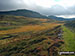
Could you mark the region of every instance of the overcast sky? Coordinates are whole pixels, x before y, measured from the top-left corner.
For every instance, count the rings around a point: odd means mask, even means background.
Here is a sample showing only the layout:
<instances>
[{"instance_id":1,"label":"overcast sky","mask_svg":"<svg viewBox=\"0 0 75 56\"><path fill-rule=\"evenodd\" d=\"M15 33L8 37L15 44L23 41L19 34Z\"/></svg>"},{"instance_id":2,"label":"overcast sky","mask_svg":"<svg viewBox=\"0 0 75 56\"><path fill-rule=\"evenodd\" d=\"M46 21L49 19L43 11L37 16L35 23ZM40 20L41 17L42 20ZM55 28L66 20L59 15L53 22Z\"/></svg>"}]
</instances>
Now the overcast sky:
<instances>
[{"instance_id":1,"label":"overcast sky","mask_svg":"<svg viewBox=\"0 0 75 56\"><path fill-rule=\"evenodd\" d=\"M73 18L75 14L75 0L0 0L0 11L9 10L22 9L26 9L36 11L42 14L49 15L59 15L64 17L64 14L66 18L67 17L69 16L67 15L72 15ZM71 17L72 16L70 16L70 17Z\"/></svg>"}]
</instances>

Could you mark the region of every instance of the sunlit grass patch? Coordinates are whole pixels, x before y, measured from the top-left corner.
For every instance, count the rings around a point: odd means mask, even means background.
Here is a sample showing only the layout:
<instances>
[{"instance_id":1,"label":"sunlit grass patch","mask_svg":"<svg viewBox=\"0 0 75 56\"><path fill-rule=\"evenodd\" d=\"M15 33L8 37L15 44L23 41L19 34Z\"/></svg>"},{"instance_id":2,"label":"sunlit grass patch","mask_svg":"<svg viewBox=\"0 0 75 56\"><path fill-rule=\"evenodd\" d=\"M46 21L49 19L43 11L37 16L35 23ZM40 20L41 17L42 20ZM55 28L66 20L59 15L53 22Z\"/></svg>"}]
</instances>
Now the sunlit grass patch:
<instances>
[{"instance_id":1,"label":"sunlit grass patch","mask_svg":"<svg viewBox=\"0 0 75 56\"><path fill-rule=\"evenodd\" d=\"M63 37L65 42L64 49L63 47L64 51L75 51L74 47L75 49L75 33L71 32L71 30L64 26L63 27L64 34Z\"/></svg>"}]
</instances>

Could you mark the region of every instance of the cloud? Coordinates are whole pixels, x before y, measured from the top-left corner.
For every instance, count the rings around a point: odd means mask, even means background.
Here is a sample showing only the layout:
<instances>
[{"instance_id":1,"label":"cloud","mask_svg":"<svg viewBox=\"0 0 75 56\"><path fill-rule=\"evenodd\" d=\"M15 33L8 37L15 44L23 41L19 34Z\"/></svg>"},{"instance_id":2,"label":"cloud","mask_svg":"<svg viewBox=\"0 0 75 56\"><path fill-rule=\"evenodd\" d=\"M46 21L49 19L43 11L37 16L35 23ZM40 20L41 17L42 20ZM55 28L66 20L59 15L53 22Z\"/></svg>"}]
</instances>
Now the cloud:
<instances>
[{"instance_id":1,"label":"cloud","mask_svg":"<svg viewBox=\"0 0 75 56\"><path fill-rule=\"evenodd\" d=\"M12 9L18 9L23 8L28 6L25 4L20 0L0 0L0 10L12 10L10 9L14 10Z\"/></svg>"},{"instance_id":2,"label":"cloud","mask_svg":"<svg viewBox=\"0 0 75 56\"><path fill-rule=\"evenodd\" d=\"M0 0L0 11L7 10L11 10L22 9L26 9L36 11L42 14L49 15L75 15L75 1L73 0Z\"/></svg>"}]
</instances>

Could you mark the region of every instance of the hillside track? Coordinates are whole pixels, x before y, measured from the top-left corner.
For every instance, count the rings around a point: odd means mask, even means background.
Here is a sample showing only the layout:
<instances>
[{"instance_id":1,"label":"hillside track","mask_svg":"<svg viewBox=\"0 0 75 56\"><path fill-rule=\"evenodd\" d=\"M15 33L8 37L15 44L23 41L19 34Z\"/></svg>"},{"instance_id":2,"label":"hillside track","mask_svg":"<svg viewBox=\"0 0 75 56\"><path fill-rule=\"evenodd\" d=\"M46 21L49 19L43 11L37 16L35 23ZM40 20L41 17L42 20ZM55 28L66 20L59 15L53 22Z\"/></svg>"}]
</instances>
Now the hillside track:
<instances>
[{"instance_id":1,"label":"hillside track","mask_svg":"<svg viewBox=\"0 0 75 56\"><path fill-rule=\"evenodd\" d=\"M52 39L52 44L49 45L51 46L47 49L48 51L48 56L58 56L58 51L60 51L59 47L63 44L64 44L64 40L60 39L62 38L62 35L59 39L59 37L53 38L49 38ZM59 29L58 34L63 34L62 29ZM60 45L60 43L61 43L61 44Z\"/></svg>"}]
</instances>

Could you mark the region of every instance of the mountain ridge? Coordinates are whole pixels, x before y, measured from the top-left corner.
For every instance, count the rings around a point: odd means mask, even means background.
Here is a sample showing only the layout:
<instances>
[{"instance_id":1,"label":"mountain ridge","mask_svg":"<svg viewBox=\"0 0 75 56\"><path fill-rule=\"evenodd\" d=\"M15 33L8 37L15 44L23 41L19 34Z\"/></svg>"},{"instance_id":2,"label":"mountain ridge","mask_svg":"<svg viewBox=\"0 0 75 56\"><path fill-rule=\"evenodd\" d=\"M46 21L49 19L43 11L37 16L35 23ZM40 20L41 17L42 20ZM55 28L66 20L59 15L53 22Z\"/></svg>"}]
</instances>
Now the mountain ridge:
<instances>
[{"instance_id":1,"label":"mountain ridge","mask_svg":"<svg viewBox=\"0 0 75 56\"><path fill-rule=\"evenodd\" d=\"M11 15L22 16L35 18L48 18L46 16L42 15L39 13L34 11L23 9L19 9L19 10L7 11L3 11L1 12L0 10L0 15Z\"/></svg>"},{"instance_id":2,"label":"mountain ridge","mask_svg":"<svg viewBox=\"0 0 75 56\"><path fill-rule=\"evenodd\" d=\"M34 18L41 18L52 19L60 21L75 20L75 18L69 18L71 19L61 17L57 17L53 15L48 16L40 14L41 13L37 12L25 9L20 9L16 10L6 11L0 11L0 15L9 15L22 16Z\"/></svg>"}]
</instances>

